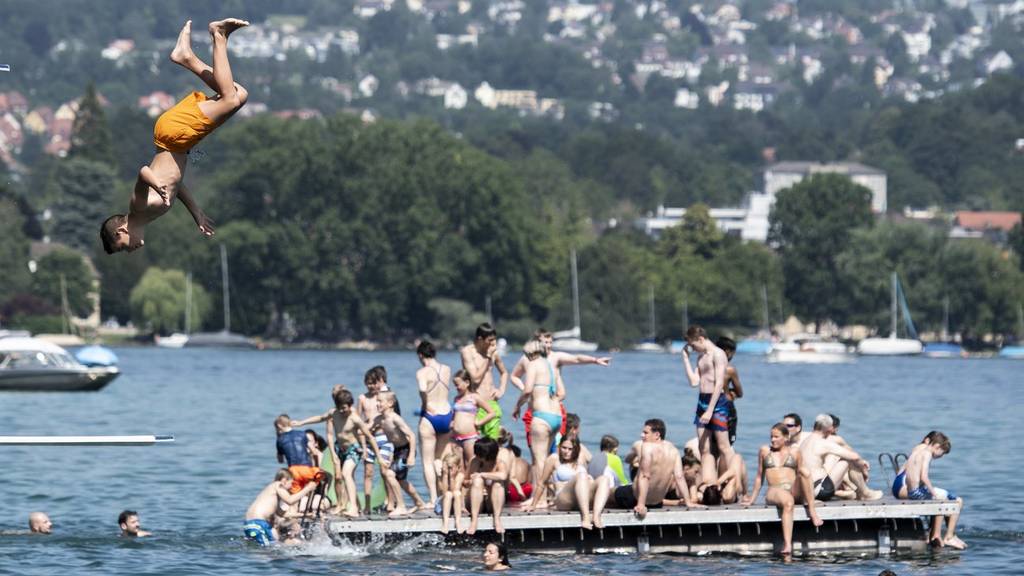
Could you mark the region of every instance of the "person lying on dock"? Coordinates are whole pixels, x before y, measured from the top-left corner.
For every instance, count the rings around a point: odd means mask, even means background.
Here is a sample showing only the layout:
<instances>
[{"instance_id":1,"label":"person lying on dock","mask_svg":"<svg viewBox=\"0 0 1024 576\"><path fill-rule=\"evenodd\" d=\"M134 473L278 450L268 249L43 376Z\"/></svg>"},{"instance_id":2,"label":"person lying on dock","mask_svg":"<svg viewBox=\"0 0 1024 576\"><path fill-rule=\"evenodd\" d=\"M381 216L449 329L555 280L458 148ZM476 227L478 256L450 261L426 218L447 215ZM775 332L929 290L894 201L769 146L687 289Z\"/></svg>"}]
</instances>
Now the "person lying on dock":
<instances>
[{"instance_id":1,"label":"person lying on dock","mask_svg":"<svg viewBox=\"0 0 1024 576\"><path fill-rule=\"evenodd\" d=\"M293 505L297 504L302 498L315 490L317 483L309 483L297 493L291 493L293 478L291 473L286 469L279 469L275 475L274 481L265 486L248 508L243 526L243 532L246 539L254 541L265 548L280 537L274 525L276 519L282 516Z\"/></svg>"},{"instance_id":2,"label":"person lying on dock","mask_svg":"<svg viewBox=\"0 0 1024 576\"><path fill-rule=\"evenodd\" d=\"M564 385L546 356L546 348L537 340L530 340L524 347L524 352L530 360L527 369L523 392L516 404L514 415L518 415L523 405L529 403L533 416L531 424L530 446L533 466L531 479L535 487L541 488L540 479L544 464L558 433L562 428L562 420L560 402L565 396Z\"/></svg>"},{"instance_id":3,"label":"person lying on dock","mask_svg":"<svg viewBox=\"0 0 1024 576\"><path fill-rule=\"evenodd\" d=\"M611 357L596 357L583 354L573 354L553 350L553 336L551 332L543 328L539 328L534 334L534 339L538 340L546 349L548 359L551 363L559 378L562 378L561 368L565 366L580 365L596 365L608 367L611 361ZM530 360L525 353L514 367L510 375L510 380L521 392L525 385L523 381ZM522 418L526 433L526 446L530 445L530 433L533 414L528 407ZM563 401L560 405L561 415L563 419L562 428L558 433L565 434L565 417L566 411Z\"/></svg>"},{"instance_id":4,"label":"person lying on dock","mask_svg":"<svg viewBox=\"0 0 1024 576\"><path fill-rule=\"evenodd\" d=\"M506 393L509 374L497 349L497 331L487 322L477 326L474 341L460 349L462 364L472 383L471 389L489 403L495 417L488 419L482 426L480 431L482 436L497 440L500 434L502 411L497 401ZM497 369L499 373L499 386L495 388L492 369ZM483 408L478 415L483 416Z\"/></svg>"},{"instance_id":5,"label":"person lying on dock","mask_svg":"<svg viewBox=\"0 0 1024 576\"><path fill-rule=\"evenodd\" d=\"M816 499L823 501L831 500L835 495L836 487L841 485L843 478L851 467L855 467L866 475L870 469L870 464L857 453L840 445L830 437L834 429L833 419L827 414L819 414L815 420L813 431L810 435L800 446L801 457L810 471L813 485L813 494ZM834 459L828 459L829 455L837 457ZM826 467L827 462L832 464Z\"/></svg>"},{"instance_id":6,"label":"person lying on dock","mask_svg":"<svg viewBox=\"0 0 1024 576\"><path fill-rule=\"evenodd\" d=\"M450 518L454 515L456 532L463 533L461 518L464 507L463 487L465 482L465 468L461 451L453 446L449 446L449 450L443 455L441 473L438 479L438 487L442 494L441 508L442 522L442 533L447 534L450 528Z\"/></svg>"},{"instance_id":7,"label":"person lying on dock","mask_svg":"<svg viewBox=\"0 0 1024 576\"><path fill-rule=\"evenodd\" d=\"M403 490L414 500L415 508L412 512L423 510L428 508L414 487L408 480L408 472L415 465L416 443L416 435L402 417L395 412L395 394L391 392L382 392L376 395L379 413L375 421L375 426L379 427L393 446L393 456L389 462L382 462L381 466L387 485L389 496L394 501L394 508L388 516L393 517L405 516L411 513L405 505Z\"/></svg>"},{"instance_id":8,"label":"person lying on dock","mask_svg":"<svg viewBox=\"0 0 1024 576\"><path fill-rule=\"evenodd\" d=\"M666 430L664 422L659 419L649 419L644 424L641 434L642 443L639 449L639 471L633 484L611 489L611 482L605 477L598 479L598 486L594 495L593 518L595 527L603 528L602 513L610 497L613 508L632 509L641 520L645 517L649 508L660 508L669 490L674 487L677 495L683 495L684 504L688 507L692 507L696 504L690 499L690 492L683 475L682 460L678 450L672 443L664 439Z\"/></svg>"},{"instance_id":9,"label":"person lying on dock","mask_svg":"<svg viewBox=\"0 0 1024 576\"><path fill-rule=\"evenodd\" d=\"M788 442L790 428L783 423L777 423L771 428L769 444L761 447L758 454L758 468L752 492L742 501L744 505L752 504L760 492L763 479L767 486L765 502L778 508L781 519L783 539L783 547L779 554L787 556L792 554L793 511L796 503L805 503L807 507L807 514L814 526L821 526L823 523L816 511L814 497L808 497L812 492L810 471L804 464L799 450L790 446Z\"/></svg>"},{"instance_id":10,"label":"person lying on dock","mask_svg":"<svg viewBox=\"0 0 1024 576\"><path fill-rule=\"evenodd\" d=\"M234 81L228 59L228 36L239 28L250 25L247 21L231 18L209 23L208 28L212 41L212 67L195 55L191 46L191 20L186 22L170 55L170 60L192 72L216 93L210 98L200 92L192 92L158 118L154 127L154 141L157 151L149 165L141 168L131 196L127 214L113 214L101 224L100 235L106 254L136 250L144 245L145 227L168 211L176 198L180 198L202 234L208 238L214 235L213 221L205 215L183 183L189 151L198 143L235 114L247 101L248 92Z\"/></svg>"},{"instance_id":11,"label":"person lying on dock","mask_svg":"<svg viewBox=\"0 0 1024 576\"><path fill-rule=\"evenodd\" d=\"M933 460L940 458L949 453L951 449L951 443L946 435L938 431L931 431L912 451L905 464L894 480L892 488L893 496L900 499L921 500L949 500L959 502L962 507L963 499L948 491L933 485L929 476L930 465ZM934 546L948 546L962 550L968 546L954 533L960 513L944 516L935 516L932 521L930 541ZM943 539L941 530L943 517L948 528Z\"/></svg>"},{"instance_id":12,"label":"person lying on dock","mask_svg":"<svg viewBox=\"0 0 1024 576\"><path fill-rule=\"evenodd\" d=\"M482 438L474 444L474 456L468 471L468 479L470 486L470 501L471 523L466 533L471 535L476 532L480 512L488 505L491 509L495 531L500 534L505 532L500 518L504 506L511 458L511 452L498 446L497 441L489 438Z\"/></svg>"},{"instance_id":13,"label":"person lying on dock","mask_svg":"<svg viewBox=\"0 0 1024 576\"><path fill-rule=\"evenodd\" d=\"M836 493L837 498L844 499L854 499L870 501L882 499L884 492L880 490L873 490L867 486L868 477L866 473L856 468L850 468L844 477L841 486L837 488ZM833 432L829 437L842 447L852 450L852 448L838 432L840 425L840 418L833 414L829 414L833 421ZM829 455L826 459L826 468L831 468L839 457Z\"/></svg>"},{"instance_id":14,"label":"person lying on dock","mask_svg":"<svg viewBox=\"0 0 1024 576\"><path fill-rule=\"evenodd\" d=\"M701 501L701 495L698 490L702 481L701 464L700 460L691 449L686 448L681 460L682 464L684 479L689 489L691 501L696 502ZM685 505L685 500L678 495L674 487L669 490L663 502L663 506L676 506Z\"/></svg>"},{"instance_id":15,"label":"person lying on dock","mask_svg":"<svg viewBox=\"0 0 1024 576\"><path fill-rule=\"evenodd\" d=\"M347 504L341 513L348 517L359 517L359 509L356 498L354 471L368 443L374 453L378 466L384 460L377 443L372 441L373 435L366 423L353 410L354 399L351 392L342 386L333 395L335 409L327 420L326 433L329 446L334 454L334 473L337 485L345 490ZM341 508L341 498L336 508Z\"/></svg>"},{"instance_id":16,"label":"person lying on dock","mask_svg":"<svg viewBox=\"0 0 1024 576\"><path fill-rule=\"evenodd\" d=\"M721 504L731 504L735 503L747 493L747 470L745 462L740 454L734 451L733 455L729 460L724 472L719 475L715 483L721 493Z\"/></svg>"},{"instance_id":17,"label":"person lying on dock","mask_svg":"<svg viewBox=\"0 0 1024 576\"><path fill-rule=\"evenodd\" d=\"M594 527L591 510L592 480L585 466L580 460L580 443L576 437L565 437L560 444L556 454L549 455L544 463L543 470L537 484L537 489L531 502L523 507L523 512L529 512L538 507L546 497L546 488L550 482L554 495L553 502L555 509L563 511L572 510L580 511L582 528L589 530Z\"/></svg>"}]
</instances>

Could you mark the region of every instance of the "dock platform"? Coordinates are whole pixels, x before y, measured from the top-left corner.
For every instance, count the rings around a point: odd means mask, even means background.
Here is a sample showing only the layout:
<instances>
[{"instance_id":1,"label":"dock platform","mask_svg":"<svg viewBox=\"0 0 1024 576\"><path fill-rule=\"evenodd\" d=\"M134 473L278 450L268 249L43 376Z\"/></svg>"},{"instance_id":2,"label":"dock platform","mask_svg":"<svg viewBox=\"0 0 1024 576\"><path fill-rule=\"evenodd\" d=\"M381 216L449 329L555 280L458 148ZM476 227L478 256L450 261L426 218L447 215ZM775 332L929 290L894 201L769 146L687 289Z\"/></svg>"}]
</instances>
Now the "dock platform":
<instances>
[{"instance_id":1,"label":"dock platform","mask_svg":"<svg viewBox=\"0 0 1024 576\"><path fill-rule=\"evenodd\" d=\"M775 506L735 504L689 510L684 507L668 507L650 510L645 519L639 520L631 511L610 509L603 514L604 529L583 530L579 525L579 513L544 510L525 513L513 508L503 513L504 534L501 538L511 549L545 553L677 553L688 554L725 553L747 555L771 554L782 547L780 517ZM954 501L912 501L888 498L878 501L839 501L820 504L816 508L825 525L816 528L809 523L804 506L796 508L792 551L797 555L833 552L886 554L924 551L927 547L928 517L958 513L961 505ZM377 517L352 519L332 516L327 519L327 529L334 542L347 541L360 544L397 542L430 533L440 535L441 519L433 514L421 513L399 519ZM492 516L481 514L475 536L456 534L454 528L445 536L446 542L455 545L496 540L500 537L493 531Z\"/></svg>"}]
</instances>

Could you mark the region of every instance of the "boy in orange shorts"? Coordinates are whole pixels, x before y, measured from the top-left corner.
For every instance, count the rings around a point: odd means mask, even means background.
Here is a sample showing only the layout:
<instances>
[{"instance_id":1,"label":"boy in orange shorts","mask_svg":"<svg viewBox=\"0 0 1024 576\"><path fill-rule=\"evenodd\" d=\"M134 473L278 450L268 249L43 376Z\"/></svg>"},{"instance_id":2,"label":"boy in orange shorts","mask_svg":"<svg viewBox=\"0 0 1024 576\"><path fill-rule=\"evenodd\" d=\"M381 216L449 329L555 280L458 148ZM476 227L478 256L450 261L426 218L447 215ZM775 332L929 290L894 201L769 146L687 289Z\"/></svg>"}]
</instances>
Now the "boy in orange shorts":
<instances>
[{"instance_id":1,"label":"boy in orange shorts","mask_svg":"<svg viewBox=\"0 0 1024 576\"><path fill-rule=\"evenodd\" d=\"M112 215L101 224L100 235L107 254L123 251L133 251L143 246L145 226L168 211L177 196L193 217L201 233L208 237L214 234L213 221L205 215L183 184L189 150L241 108L247 100L247 91L233 81L227 53L227 38L234 30L249 25L247 21L231 18L210 23L208 28L212 38L213 67L207 65L192 52L190 40L191 21L186 22L170 56L170 60L193 72L217 93L212 99L199 92L191 93L157 119L154 129L154 143L158 149L151 163L141 168L130 201L128 213Z\"/></svg>"}]
</instances>

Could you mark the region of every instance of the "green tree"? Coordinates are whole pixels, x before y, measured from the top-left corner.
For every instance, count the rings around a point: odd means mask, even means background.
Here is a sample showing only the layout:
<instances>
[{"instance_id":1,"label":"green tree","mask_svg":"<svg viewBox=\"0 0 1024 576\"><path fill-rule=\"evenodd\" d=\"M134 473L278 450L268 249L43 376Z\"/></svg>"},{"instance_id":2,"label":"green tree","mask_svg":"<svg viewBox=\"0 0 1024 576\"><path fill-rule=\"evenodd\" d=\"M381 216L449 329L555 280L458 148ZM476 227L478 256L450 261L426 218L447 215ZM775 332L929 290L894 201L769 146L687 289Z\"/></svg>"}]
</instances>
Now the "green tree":
<instances>
[{"instance_id":1,"label":"green tree","mask_svg":"<svg viewBox=\"0 0 1024 576\"><path fill-rule=\"evenodd\" d=\"M98 236L99 226L109 214L112 196L117 191L113 166L92 160L82 159L70 159L63 162L57 167L56 180L59 191L59 199L53 207L54 221L52 232L53 238L68 245L91 253L93 248L100 243Z\"/></svg>"},{"instance_id":2,"label":"green tree","mask_svg":"<svg viewBox=\"0 0 1024 576\"><path fill-rule=\"evenodd\" d=\"M1011 249L1016 254L1019 266L1023 272L1024 270L1024 223L1019 223L1011 230L1008 236L1008 244Z\"/></svg>"},{"instance_id":3,"label":"green tree","mask_svg":"<svg viewBox=\"0 0 1024 576\"><path fill-rule=\"evenodd\" d=\"M69 157L89 160L112 166L116 166L112 136L94 84L90 82L87 87L84 95L81 99L75 117L72 129Z\"/></svg>"},{"instance_id":4,"label":"green tree","mask_svg":"<svg viewBox=\"0 0 1024 576\"><path fill-rule=\"evenodd\" d=\"M820 326L823 321L830 319L843 324L853 311L851 307L853 296L848 278L843 275L838 263L838 256L848 244L852 230L873 225L870 190L855 183L847 177L834 174L816 174L789 188L779 191L770 216L769 241L776 246L781 258L785 282L785 295L793 305L798 316L805 320L812 320Z\"/></svg>"},{"instance_id":5,"label":"green tree","mask_svg":"<svg viewBox=\"0 0 1024 576\"><path fill-rule=\"evenodd\" d=\"M69 312L77 317L84 317L90 314L93 308L92 294L94 293L94 276L82 253L64 248L58 248L38 259L36 272L32 276L31 289L33 294L39 297L58 310L62 308L62 277L64 283L68 302Z\"/></svg>"},{"instance_id":6,"label":"green tree","mask_svg":"<svg viewBox=\"0 0 1024 576\"><path fill-rule=\"evenodd\" d=\"M184 318L186 310L186 274L179 270L150 267L131 291L130 299L133 319L138 325L149 327L154 333L166 334L184 329ZM200 286L193 282L192 289L191 326L194 330L201 327L211 308L209 294Z\"/></svg>"},{"instance_id":7,"label":"green tree","mask_svg":"<svg viewBox=\"0 0 1024 576\"><path fill-rule=\"evenodd\" d=\"M22 231L23 219L15 202L4 194L4 190L0 187L0 230L5 230L0 241L0 276L3 280L0 284L0 303L4 302L12 295L25 289L29 283L29 274L27 265L29 253L29 242Z\"/></svg>"}]
</instances>

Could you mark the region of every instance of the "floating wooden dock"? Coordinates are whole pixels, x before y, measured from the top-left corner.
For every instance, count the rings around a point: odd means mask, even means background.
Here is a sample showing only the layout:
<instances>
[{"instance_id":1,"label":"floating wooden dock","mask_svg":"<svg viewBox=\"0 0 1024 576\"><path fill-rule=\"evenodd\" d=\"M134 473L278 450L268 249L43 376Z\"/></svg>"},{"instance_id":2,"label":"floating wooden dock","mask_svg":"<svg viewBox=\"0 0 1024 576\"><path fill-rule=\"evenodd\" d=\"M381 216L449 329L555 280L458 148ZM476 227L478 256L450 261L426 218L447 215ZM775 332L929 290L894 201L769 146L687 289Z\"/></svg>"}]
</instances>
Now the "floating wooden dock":
<instances>
[{"instance_id":1,"label":"floating wooden dock","mask_svg":"<svg viewBox=\"0 0 1024 576\"><path fill-rule=\"evenodd\" d=\"M750 555L770 554L782 547L780 517L775 506L755 505L728 505L692 510L677 506L650 510L645 519L640 521L631 511L610 509L603 514L604 529L584 530L579 526L579 513L542 510L526 513L511 509L501 516L505 532L502 538L494 532L491 516L480 514L476 536L455 534L454 527L444 539L454 545L502 539L510 548L524 551L554 553L678 553L689 554L722 553ZM821 504L816 508L825 525L816 528L809 522L804 507L796 507L793 541L794 555L834 552L886 554L922 551L927 548L928 516L958 513L961 504L951 501L910 501L887 498L879 501L840 501ZM406 518L394 519L379 517L352 519L332 516L327 521L328 532L334 542L347 541L359 544L397 542L426 534L440 534L441 518L431 514L421 513Z\"/></svg>"}]
</instances>

